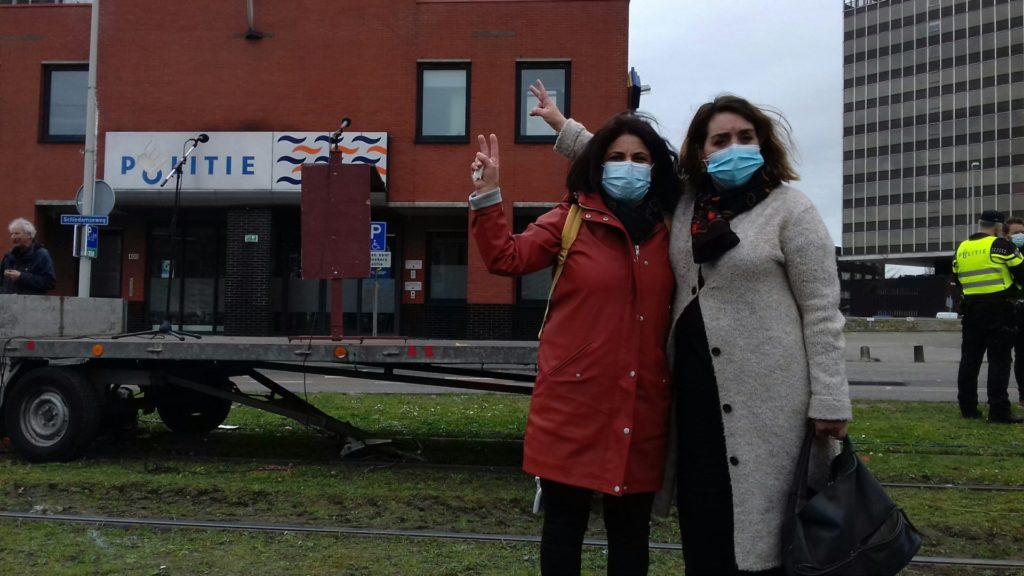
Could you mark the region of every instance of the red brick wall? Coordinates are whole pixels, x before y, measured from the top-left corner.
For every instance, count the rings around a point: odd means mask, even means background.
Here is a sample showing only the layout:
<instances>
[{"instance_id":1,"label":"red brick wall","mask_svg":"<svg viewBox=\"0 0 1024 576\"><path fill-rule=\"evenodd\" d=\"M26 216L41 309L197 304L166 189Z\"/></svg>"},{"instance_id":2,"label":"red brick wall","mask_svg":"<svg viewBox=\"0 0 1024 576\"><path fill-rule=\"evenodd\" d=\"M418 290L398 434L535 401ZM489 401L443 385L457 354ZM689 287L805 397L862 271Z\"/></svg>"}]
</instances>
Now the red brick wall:
<instances>
[{"instance_id":1,"label":"red brick wall","mask_svg":"<svg viewBox=\"0 0 1024 576\"><path fill-rule=\"evenodd\" d=\"M568 58L572 60L573 115L594 126L626 105L628 4L625 0L458 3L419 3L414 0L379 2L334 1L255 4L255 26L268 36L256 42L239 37L246 29L245 3L181 0L162 18L154 18L151 4L129 0L107 0L103 5L100 80L104 131L158 130L163 131L333 130L342 116L352 117L351 131L388 131L392 136L389 148L389 201L451 201L467 188L467 169L477 145L415 144L417 59L467 59L472 61L470 133L497 133L503 140L503 178L509 200L554 200L560 196L565 165L544 145L513 145L515 118L515 60L534 58Z\"/></svg>"}]
</instances>

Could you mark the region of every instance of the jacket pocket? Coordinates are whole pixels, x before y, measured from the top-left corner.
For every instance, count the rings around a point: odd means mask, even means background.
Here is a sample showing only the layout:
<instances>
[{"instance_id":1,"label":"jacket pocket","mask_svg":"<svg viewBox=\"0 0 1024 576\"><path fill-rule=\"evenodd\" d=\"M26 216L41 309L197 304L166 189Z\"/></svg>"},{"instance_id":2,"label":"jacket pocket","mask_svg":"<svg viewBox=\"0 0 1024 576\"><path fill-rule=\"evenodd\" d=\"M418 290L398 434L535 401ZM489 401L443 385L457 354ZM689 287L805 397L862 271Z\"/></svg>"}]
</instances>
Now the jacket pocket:
<instances>
[{"instance_id":1,"label":"jacket pocket","mask_svg":"<svg viewBox=\"0 0 1024 576\"><path fill-rule=\"evenodd\" d=\"M547 372L549 376L554 376L564 368L576 360L592 347L593 343L592 342L588 342L567 356Z\"/></svg>"}]
</instances>

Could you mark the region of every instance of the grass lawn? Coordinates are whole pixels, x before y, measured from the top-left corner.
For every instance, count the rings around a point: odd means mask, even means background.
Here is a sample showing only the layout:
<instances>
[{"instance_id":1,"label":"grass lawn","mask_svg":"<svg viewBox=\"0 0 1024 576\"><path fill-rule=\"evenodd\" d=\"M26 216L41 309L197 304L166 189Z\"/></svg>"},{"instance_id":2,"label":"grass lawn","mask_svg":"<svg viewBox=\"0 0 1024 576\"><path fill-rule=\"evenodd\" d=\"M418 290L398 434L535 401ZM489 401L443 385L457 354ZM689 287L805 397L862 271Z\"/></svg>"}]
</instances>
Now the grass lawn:
<instances>
[{"instance_id":1,"label":"grass lawn","mask_svg":"<svg viewBox=\"0 0 1024 576\"><path fill-rule=\"evenodd\" d=\"M327 412L393 442L388 453L369 453L358 463L338 462L338 442L276 415L236 406L226 423L239 428L217 431L205 438L181 438L169 433L154 416L144 416L136 437L100 440L85 458L65 464L28 464L0 452L0 509L11 511L405 529L424 529L507 534L540 534L540 518L530 513L534 480L518 470L528 398L508 395L367 395L317 394L309 399ZM537 574L537 545L527 543L464 543L393 538L111 527L0 520L0 574ZM954 405L937 403L857 402L850 436L879 479L901 482L1024 485L1024 428L960 419ZM1024 493L894 488L889 492L927 537L921 555L1024 559ZM654 551L651 574L683 574L681 555L673 551ZM656 521L651 539L662 542L679 541L674 518ZM1007 574L1012 572L916 567L909 574ZM587 573L603 573L604 551L592 548L586 552ZM448 469L395 465L396 461L473 465ZM588 537L604 537L596 506Z\"/></svg>"}]
</instances>

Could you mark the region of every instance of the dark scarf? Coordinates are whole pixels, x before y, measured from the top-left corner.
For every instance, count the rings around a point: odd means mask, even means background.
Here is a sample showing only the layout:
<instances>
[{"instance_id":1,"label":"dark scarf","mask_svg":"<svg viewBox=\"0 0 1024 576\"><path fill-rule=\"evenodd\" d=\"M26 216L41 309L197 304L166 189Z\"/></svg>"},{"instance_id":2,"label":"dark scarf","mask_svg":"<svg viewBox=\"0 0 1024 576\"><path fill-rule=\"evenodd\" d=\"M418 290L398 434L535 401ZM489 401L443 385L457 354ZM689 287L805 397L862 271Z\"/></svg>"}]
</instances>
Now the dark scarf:
<instances>
[{"instance_id":1,"label":"dark scarf","mask_svg":"<svg viewBox=\"0 0 1024 576\"><path fill-rule=\"evenodd\" d=\"M639 245L651 235L658 223L663 222L662 212L658 201L649 192L635 208L613 200L606 194L602 192L602 199L626 230L632 242Z\"/></svg>"},{"instance_id":2,"label":"dark scarf","mask_svg":"<svg viewBox=\"0 0 1024 576\"><path fill-rule=\"evenodd\" d=\"M692 244L694 262L700 264L713 261L740 243L740 239L731 229L729 221L739 214L752 208L762 201L781 182L766 179L763 168L757 171L748 183L737 188L719 191L706 173L699 176L694 183L698 187L691 226Z\"/></svg>"}]
</instances>

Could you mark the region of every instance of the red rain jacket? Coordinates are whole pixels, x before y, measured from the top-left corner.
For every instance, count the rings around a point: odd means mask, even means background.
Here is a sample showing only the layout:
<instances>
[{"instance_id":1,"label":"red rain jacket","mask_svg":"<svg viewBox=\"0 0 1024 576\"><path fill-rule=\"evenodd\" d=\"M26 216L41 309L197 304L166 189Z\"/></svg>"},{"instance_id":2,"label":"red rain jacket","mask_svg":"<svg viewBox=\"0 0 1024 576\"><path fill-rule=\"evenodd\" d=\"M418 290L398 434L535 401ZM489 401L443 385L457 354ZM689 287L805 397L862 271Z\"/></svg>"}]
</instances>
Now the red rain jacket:
<instances>
[{"instance_id":1,"label":"red rain jacket","mask_svg":"<svg viewBox=\"0 0 1024 576\"><path fill-rule=\"evenodd\" d=\"M524 471L542 478L615 495L656 491L661 488L670 396L669 370L665 350L670 324L674 280L668 257L669 242L666 227L660 222L651 235L637 247L599 195L580 195L582 223L552 298L539 348L538 371L525 434ZM563 202L528 227L522 234L512 235L501 203L474 211L471 229L489 271L500 275L524 275L555 264L570 204Z\"/></svg>"}]
</instances>

